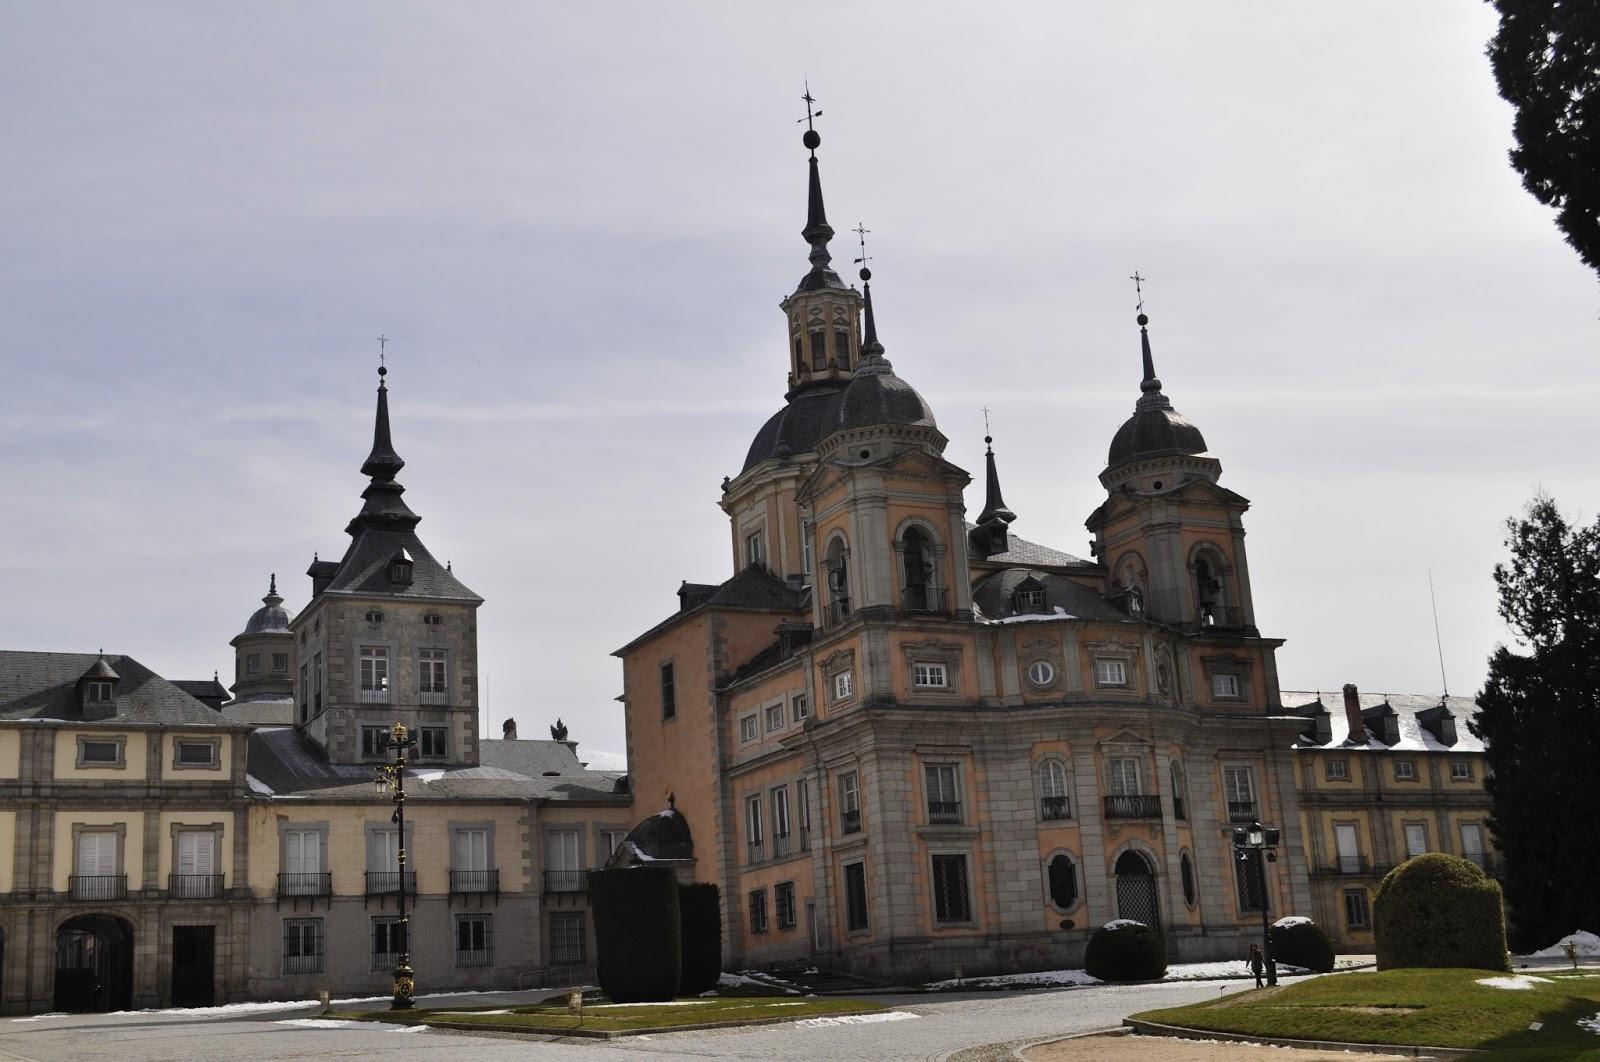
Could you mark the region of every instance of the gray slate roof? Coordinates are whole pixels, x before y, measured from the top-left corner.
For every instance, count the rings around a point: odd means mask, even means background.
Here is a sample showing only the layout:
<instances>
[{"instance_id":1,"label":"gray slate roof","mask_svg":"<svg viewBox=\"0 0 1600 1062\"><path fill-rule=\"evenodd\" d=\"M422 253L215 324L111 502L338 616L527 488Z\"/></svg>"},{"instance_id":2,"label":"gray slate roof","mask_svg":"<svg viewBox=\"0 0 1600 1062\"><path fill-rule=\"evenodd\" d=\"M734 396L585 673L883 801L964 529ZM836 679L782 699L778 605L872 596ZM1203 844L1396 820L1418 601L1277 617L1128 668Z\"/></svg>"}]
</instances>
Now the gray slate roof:
<instances>
[{"instance_id":1,"label":"gray slate roof","mask_svg":"<svg viewBox=\"0 0 1600 1062\"><path fill-rule=\"evenodd\" d=\"M1282 691L1280 697L1285 709L1291 713L1309 706L1320 698L1322 705L1328 710L1332 741L1320 746L1303 741L1296 744L1297 748L1323 748L1333 752L1345 749L1403 752L1431 751L1436 752L1481 753L1485 747L1482 741L1470 733L1467 723L1478 713L1475 699L1466 697L1449 697L1447 703L1455 718L1457 741L1453 746L1443 744L1418 722L1417 715L1439 705L1440 695L1418 695L1371 693L1357 694L1362 710L1376 708L1387 702L1397 716L1400 742L1392 747L1372 738L1365 744L1352 746L1344 744L1350 735L1341 688L1320 692Z\"/></svg>"},{"instance_id":2,"label":"gray slate roof","mask_svg":"<svg viewBox=\"0 0 1600 1062\"><path fill-rule=\"evenodd\" d=\"M615 651L613 655L621 654L633 645L645 640L686 617L708 608L721 608L782 613L799 613L803 606L803 593L761 565L750 565L720 584L694 584L685 582L680 590L682 608Z\"/></svg>"},{"instance_id":3,"label":"gray slate roof","mask_svg":"<svg viewBox=\"0 0 1600 1062\"><path fill-rule=\"evenodd\" d=\"M1012 532L1008 534L1008 551L985 558L973 557L974 563L981 563L1021 567L1077 567L1098 568L1098 563L1023 539ZM969 535L979 526L971 522L965 522L965 528Z\"/></svg>"},{"instance_id":4,"label":"gray slate roof","mask_svg":"<svg viewBox=\"0 0 1600 1062\"><path fill-rule=\"evenodd\" d=\"M100 654L11 651L0 651L0 719L82 720L76 683L100 660ZM220 725L225 723L218 713L127 655L107 654L105 659L118 678L114 714L107 719L91 721L88 725L113 725L129 723Z\"/></svg>"},{"instance_id":5,"label":"gray slate roof","mask_svg":"<svg viewBox=\"0 0 1600 1062\"><path fill-rule=\"evenodd\" d=\"M973 586L973 599L982 619L992 621L1027 622L1059 618L1128 622L1132 617L1104 599L1099 593L1069 578L1053 573L1022 568L1008 568L984 577ZM1017 586L1029 578L1036 580L1045 590L1046 613L1018 613L1014 606L1014 596Z\"/></svg>"},{"instance_id":6,"label":"gray slate roof","mask_svg":"<svg viewBox=\"0 0 1600 1062\"><path fill-rule=\"evenodd\" d=\"M891 372L857 374L844 384L831 382L807 387L791 395L786 405L771 416L758 432L748 451L741 473L770 458L786 458L814 452L821 441L838 430L886 424L937 427L931 408L911 385Z\"/></svg>"},{"instance_id":7,"label":"gray slate roof","mask_svg":"<svg viewBox=\"0 0 1600 1062\"><path fill-rule=\"evenodd\" d=\"M425 599L444 599L481 603L483 599L468 588L431 554L413 531L367 529L359 531L341 560L332 580L323 592ZM394 585L387 577L388 563L403 548L413 558L413 576L410 585Z\"/></svg>"}]
</instances>

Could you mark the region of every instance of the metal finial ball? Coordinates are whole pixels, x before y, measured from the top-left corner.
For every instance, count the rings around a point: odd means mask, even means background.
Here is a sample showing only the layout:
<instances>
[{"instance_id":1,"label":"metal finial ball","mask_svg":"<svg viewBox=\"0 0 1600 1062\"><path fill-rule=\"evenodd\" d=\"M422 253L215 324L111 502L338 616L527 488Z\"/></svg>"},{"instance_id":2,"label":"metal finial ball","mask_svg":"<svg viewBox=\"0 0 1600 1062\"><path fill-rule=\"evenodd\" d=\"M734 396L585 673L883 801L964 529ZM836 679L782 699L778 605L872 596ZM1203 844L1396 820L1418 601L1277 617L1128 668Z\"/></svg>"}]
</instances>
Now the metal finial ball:
<instances>
[{"instance_id":1,"label":"metal finial ball","mask_svg":"<svg viewBox=\"0 0 1600 1062\"><path fill-rule=\"evenodd\" d=\"M859 272L860 279L864 282L870 281L872 275L870 269L864 266Z\"/></svg>"},{"instance_id":2,"label":"metal finial ball","mask_svg":"<svg viewBox=\"0 0 1600 1062\"><path fill-rule=\"evenodd\" d=\"M805 147L813 151L820 145L821 139L819 134L814 130L807 130L803 136L803 143Z\"/></svg>"},{"instance_id":3,"label":"metal finial ball","mask_svg":"<svg viewBox=\"0 0 1600 1062\"><path fill-rule=\"evenodd\" d=\"M986 435L984 438L986 445L992 445L992 436Z\"/></svg>"},{"instance_id":4,"label":"metal finial ball","mask_svg":"<svg viewBox=\"0 0 1600 1062\"><path fill-rule=\"evenodd\" d=\"M1148 317L1143 313L1137 314L1136 322L1142 327L1148 324Z\"/></svg>"},{"instance_id":5,"label":"metal finial ball","mask_svg":"<svg viewBox=\"0 0 1600 1062\"><path fill-rule=\"evenodd\" d=\"M378 374L382 377L387 376L387 368L381 365Z\"/></svg>"}]
</instances>

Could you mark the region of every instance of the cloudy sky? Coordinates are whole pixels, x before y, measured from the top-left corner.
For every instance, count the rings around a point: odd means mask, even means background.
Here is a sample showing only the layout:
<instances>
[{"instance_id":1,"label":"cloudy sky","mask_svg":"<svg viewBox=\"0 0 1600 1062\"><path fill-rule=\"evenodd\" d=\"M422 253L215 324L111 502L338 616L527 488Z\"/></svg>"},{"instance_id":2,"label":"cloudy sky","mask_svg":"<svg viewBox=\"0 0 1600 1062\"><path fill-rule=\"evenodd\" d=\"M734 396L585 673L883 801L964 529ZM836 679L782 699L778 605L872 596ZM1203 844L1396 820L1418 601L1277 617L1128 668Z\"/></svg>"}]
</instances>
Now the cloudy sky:
<instances>
[{"instance_id":1,"label":"cloudy sky","mask_svg":"<svg viewBox=\"0 0 1600 1062\"><path fill-rule=\"evenodd\" d=\"M1250 498L1250 563L1262 631L1288 640L1279 657L1285 688L1436 692L1440 681L1427 588L1433 571L1451 692L1474 692L1504 627L1496 615L1491 566L1502 557L1502 522L1540 488L1593 518L1598 287L1506 164L1510 119L1482 54L1494 17L1483 3L1303 3L973 4L385 3L10 3L0 19L0 463L4 648L127 652L173 678L230 672L233 636L277 571L291 608L304 606L312 552L338 557L364 481L378 334L388 335L396 444L423 539L486 599L479 633L488 715L538 735L559 714L589 749L622 748L621 672L610 652L673 610L679 580L719 581L733 566L718 488L783 395L786 333L777 304L805 271L801 78L822 102L824 188L835 228L870 227L881 333L894 364L932 403L956 463L981 471L982 406L989 406L1017 534L1082 554L1109 439L1136 399L1139 367L1130 272L1143 272L1158 370L1177 407L1202 427L1229 486Z\"/></svg>"}]
</instances>

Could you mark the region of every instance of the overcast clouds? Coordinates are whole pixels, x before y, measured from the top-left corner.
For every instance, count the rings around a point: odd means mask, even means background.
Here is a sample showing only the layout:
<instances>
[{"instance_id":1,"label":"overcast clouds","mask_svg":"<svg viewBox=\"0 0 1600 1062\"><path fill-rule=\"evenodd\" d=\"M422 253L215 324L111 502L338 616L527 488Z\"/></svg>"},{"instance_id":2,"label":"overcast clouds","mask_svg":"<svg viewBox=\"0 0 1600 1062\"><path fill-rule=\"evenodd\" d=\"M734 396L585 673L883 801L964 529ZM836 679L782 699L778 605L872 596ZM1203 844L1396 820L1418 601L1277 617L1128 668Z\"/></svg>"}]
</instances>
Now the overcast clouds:
<instances>
[{"instance_id":1,"label":"overcast clouds","mask_svg":"<svg viewBox=\"0 0 1600 1062\"><path fill-rule=\"evenodd\" d=\"M1495 24L1486 4L942 4L7 4L0 18L0 480L5 492L0 646L130 653L168 677L229 676L233 636L277 570L290 607L304 607L311 553L341 554L370 438L376 335L389 335L395 439L424 542L484 597L479 640L490 717L518 716L526 736L561 714L588 748L621 749L620 666L608 653L673 610L678 581L724 579L733 565L718 487L782 397L787 345L778 302L804 273L804 157L795 123L803 72L822 103L822 168L830 218L841 233L863 218L872 233L880 330L896 369L930 400L957 464L981 472L981 405L989 405L1017 534L1083 554L1107 444L1137 396L1139 371L1129 272L1144 272L1157 367L1177 408L1201 426L1230 487L1249 497L1250 566L1262 632L1288 639L1278 658L1286 688L1438 689L1426 571L1434 571L1452 691L1472 693L1504 628L1493 611L1502 522L1540 487L1592 517L1600 440L1593 412L1597 285L1505 163L1511 121L1481 51Z\"/></svg>"}]
</instances>

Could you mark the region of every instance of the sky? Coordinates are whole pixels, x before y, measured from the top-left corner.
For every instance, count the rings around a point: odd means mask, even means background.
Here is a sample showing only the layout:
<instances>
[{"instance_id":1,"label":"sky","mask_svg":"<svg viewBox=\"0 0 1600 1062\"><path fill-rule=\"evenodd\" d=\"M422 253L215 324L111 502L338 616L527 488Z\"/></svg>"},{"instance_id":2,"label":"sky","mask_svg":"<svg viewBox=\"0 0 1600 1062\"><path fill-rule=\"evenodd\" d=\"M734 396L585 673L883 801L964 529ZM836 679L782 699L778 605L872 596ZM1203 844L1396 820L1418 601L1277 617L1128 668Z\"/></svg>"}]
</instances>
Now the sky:
<instances>
[{"instance_id":1,"label":"sky","mask_svg":"<svg viewBox=\"0 0 1600 1062\"><path fill-rule=\"evenodd\" d=\"M1492 569L1504 556L1504 521L1542 489L1582 519L1594 519L1600 429L1593 414L1600 289L1507 164L1511 119L1482 52L1495 24L1489 5L1443 2L1039 4L883 3L98 3L18 1L0 11L0 539L0 647L128 653L167 677L229 676L235 635L276 573L290 609L307 603L311 555L340 556L365 480L379 334L388 339L393 435L422 540L484 598L478 633L486 728L514 716L527 737L562 716L586 751L624 748L618 647L675 610L679 581L719 582L734 568L719 486L783 396L787 345L779 302L805 273L803 79L820 102L821 165L837 265L848 266L857 221L869 228L877 319L889 358L933 406L952 461L980 475L986 405L1016 534L1084 556L1108 442L1137 399L1140 370L1131 272L1141 272L1157 368L1175 407L1200 426L1230 488L1248 497L1249 562L1259 627L1275 638L1283 688L1435 693L1442 683L1428 588L1431 572L1450 692L1471 695L1507 629L1497 615Z\"/></svg>"}]
</instances>

